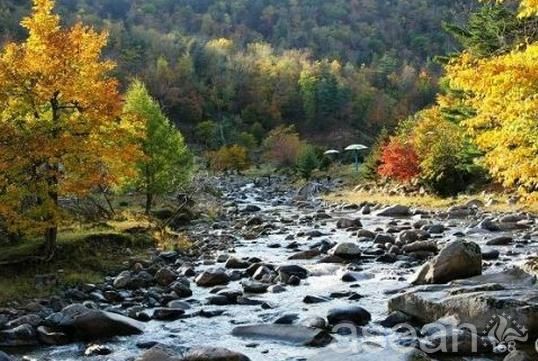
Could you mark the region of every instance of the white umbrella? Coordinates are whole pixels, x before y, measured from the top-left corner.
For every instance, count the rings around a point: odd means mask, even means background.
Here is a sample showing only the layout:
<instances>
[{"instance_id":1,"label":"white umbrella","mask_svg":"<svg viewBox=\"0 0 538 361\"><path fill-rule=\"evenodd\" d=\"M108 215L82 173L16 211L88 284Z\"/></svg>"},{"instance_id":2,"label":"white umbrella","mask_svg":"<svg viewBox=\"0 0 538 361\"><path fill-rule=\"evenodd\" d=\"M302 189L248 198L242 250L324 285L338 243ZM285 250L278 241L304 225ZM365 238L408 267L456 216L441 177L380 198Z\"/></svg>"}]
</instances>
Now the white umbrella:
<instances>
[{"instance_id":1,"label":"white umbrella","mask_svg":"<svg viewBox=\"0 0 538 361\"><path fill-rule=\"evenodd\" d=\"M346 151L356 151L368 149L368 147L361 144L352 144L345 148Z\"/></svg>"},{"instance_id":2,"label":"white umbrella","mask_svg":"<svg viewBox=\"0 0 538 361\"><path fill-rule=\"evenodd\" d=\"M363 150L368 149L368 147L361 144L352 144L345 148L346 151L352 151L354 152L355 164L356 171L358 172L359 167L359 163L358 156L359 151Z\"/></svg>"},{"instance_id":3,"label":"white umbrella","mask_svg":"<svg viewBox=\"0 0 538 361\"><path fill-rule=\"evenodd\" d=\"M324 152L324 155L328 155L339 154L341 153L337 150L333 149L329 150L328 150Z\"/></svg>"}]
</instances>

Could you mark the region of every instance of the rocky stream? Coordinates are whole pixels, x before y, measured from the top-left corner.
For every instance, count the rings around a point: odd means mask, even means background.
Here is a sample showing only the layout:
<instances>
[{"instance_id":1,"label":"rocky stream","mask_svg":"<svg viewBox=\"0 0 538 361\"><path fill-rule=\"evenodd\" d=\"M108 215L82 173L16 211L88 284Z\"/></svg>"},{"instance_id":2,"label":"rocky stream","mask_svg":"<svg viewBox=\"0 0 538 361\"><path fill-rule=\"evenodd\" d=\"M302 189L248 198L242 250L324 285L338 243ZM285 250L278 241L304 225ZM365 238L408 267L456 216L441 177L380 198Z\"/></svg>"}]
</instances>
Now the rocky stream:
<instances>
[{"instance_id":1,"label":"rocky stream","mask_svg":"<svg viewBox=\"0 0 538 361\"><path fill-rule=\"evenodd\" d=\"M538 336L538 288L530 260L538 254L538 221L534 216L523 213L498 215L483 212L481 202L472 202L440 212L424 211L396 205L362 204L329 204L316 197L297 197L297 192L283 182L262 180L255 183L239 178L232 178L220 184L226 216L213 222L195 222L188 230L202 240L196 245L204 255L196 259L173 252L156 253L151 259L135 261L128 269L98 285L86 285L67 290L60 296L34 302L17 309L0 309L0 351L0 360L179 361L309 360L408 361L450 360L455 361L538 361L534 343Z\"/></svg>"}]
</instances>

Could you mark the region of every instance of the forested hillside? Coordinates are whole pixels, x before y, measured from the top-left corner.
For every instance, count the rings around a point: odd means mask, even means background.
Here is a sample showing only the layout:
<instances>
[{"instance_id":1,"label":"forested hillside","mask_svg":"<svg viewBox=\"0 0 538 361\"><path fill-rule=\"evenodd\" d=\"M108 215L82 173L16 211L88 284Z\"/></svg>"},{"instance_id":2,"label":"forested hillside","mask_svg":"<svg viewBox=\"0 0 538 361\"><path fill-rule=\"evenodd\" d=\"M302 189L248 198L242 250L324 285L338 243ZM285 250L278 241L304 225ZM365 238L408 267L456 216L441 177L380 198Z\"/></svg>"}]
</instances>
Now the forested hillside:
<instances>
[{"instance_id":1,"label":"forested hillside","mask_svg":"<svg viewBox=\"0 0 538 361\"><path fill-rule=\"evenodd\" d=\"M245 138L259 142L268 131L280 124L293 124L305 135L327 144L343 142L346 138L368 141L384 126L392 127L397 121L433 102L439 73L438 66L432 62L433 57L455 51L457 47L443 28L443 23L463 22L469 8L477 5L471 0L394 0L388 1L366 0L341 0L333 1L311 0L154 0L64 0L59 2L59 10L68 24L78 20L108 29L111 36L106 54L118 63L116 74L125 86L131 76L142 78L176 124L184 130L190 142L207 143L217 146L223 143L233 143ZM3 40L24 38L25 32L18 24L21 18L30 12L30 1L1 0L0 5L0 34Z\"/></svg>"}]
</instances>

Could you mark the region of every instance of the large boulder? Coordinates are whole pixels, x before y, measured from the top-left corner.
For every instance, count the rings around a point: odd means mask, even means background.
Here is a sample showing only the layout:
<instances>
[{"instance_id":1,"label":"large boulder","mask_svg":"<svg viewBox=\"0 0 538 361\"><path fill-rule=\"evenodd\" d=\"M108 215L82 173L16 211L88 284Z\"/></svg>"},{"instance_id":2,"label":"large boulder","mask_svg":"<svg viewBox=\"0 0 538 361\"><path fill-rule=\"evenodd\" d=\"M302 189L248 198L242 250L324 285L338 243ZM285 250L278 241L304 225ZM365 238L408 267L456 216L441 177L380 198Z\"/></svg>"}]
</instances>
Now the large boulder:
<instances>
[{"instance_id":1,"label":"large boulder","mask_svg":"<svg viewBox=\"0 0 538 361\"><path fill-rule=\"evenodd\" d=\"M520 269L515 268L504 272L479 276L442 285L435 285L417 286L389 300L389 311L401 311L423 324L432 323L446 316L452 316L462 324L473 324L479 332L488 331L501 315L514 324L523 325L528 329L529 339L536 339L538 335L538 289L535 277L526 273Z\"/></svg>"},{"instance_id":2,"label":"large boulder","mask_svg":"<svg viewBox=\"0 0 538 361\"><path fill-rule=\"evenodd\" d=\"M206 348L196 348L189 351L180 361L249 361L250 359L246 356L240 353L236 352L223 348Z\"/></svg>"},{"instance_id":3,"label":"large boulder","mask_svg":"<svg viewBox=\"0 0 538 361\"><path fill-rule=\"evenodd\" d=\"M80 304L73 304L65 308L60 312L51 315L45 321L46 326L53 330L69 335L74 339L88 341L118 336L124 336L143 333L143 324L135 320L119 314L108 312L90 309Z\"/></svg>"},{"instance_id":4,"label":"large boulder","mask_svg":"<svg viewBox=\"0 0 538 361\"><path fill-rule=\"evenodd\" d=\"M436 284L449 282L453 280L466 278L476 276L482 274L482 259L480 247L475 243L462 240L456 240L447 244L439 253L435 258L423 265L421 269L416 273L410 283L417 285L424 284Z\"/></svg>"},{"instance_id":5,"label":"large boulder","mask_svg":"<svg viewBox=\"0 0 538 361\"><path fill-rule=\"evenodd\" d=\"M324 330L310 328L302 326L279 324L260 324L258 325L240 326L233 329L232 334L238 337L261 339L268 339L300 346L305 346L322 347L327 345L334 339Z\"/></svg>"},{"instance_id":6,"label":"large boulder","mask_svg":"<svg viewBox=\"0 0 538 361\"><path fill-rule=\"evenodd\" d=\"M203 272L196 277L195 281L198 286L203 287L211 287L221 285L225 285L229 283L230 279L225 270L220 268L212 268L214 269L209 269Z\"/></svg>"}]
</instances>

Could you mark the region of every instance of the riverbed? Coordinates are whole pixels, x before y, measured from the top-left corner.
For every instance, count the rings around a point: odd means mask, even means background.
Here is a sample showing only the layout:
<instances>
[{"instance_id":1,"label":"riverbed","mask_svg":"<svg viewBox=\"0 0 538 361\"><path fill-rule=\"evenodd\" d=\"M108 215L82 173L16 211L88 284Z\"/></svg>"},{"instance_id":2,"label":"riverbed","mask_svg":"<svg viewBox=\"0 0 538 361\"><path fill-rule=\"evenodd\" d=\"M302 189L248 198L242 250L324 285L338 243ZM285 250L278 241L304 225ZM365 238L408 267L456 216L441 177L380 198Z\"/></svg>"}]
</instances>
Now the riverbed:
<instances>
[{"instance_id":1,"label":"riverbed","mask_svg":"<svg viewBox=\"0 0 538 361\"><path fill-rule=\"evenodd\" d=\"M141 346L159 343L180 353L195 346L221 347L242 353L253 361L270 360L317 360L329 350L335 355L359 355L397 344L402 335L377 323L388 316L387 300L400 290L410 287L409 281L422 262L399 260L390 263L378 262L373 242L363 240L359 243L364 255L360 261L349 264L319 263L321 256L305 260L288 260L291 255L327 243L357 242L356 231L336 228L336 221L341 218L360 219L362 228L376 233L396 234L403 229L413 229L413 222L424 221L430 224L442 224L445 228L441 233L431 234L430 239L442 240L453 237L463 237L480 245L484 249L497 249L501 255L495 260L485 261L484 274L493 273L524 262L529 256L536 255L538 248L536 235L532 234L523 242L517 242L504 246L487 247L486 242L494 236L490 231L472 229L478 220L476 216L449 219L427 212L419 212L408 217L377 217L374 204L370 214L363 214L363 208L347 205L331 205L316 197L300 201L294 200L295 192L289 188L272 185L257 185L247 182L236 182L222 186L223 201L227 208L227 217L201 231L200 225L194 226L198 232L204 232L208 237L230 235L235 237L234 246L207 256L195 264L196 273L214 267L223 267L227 255L240 259L257 258L276 267L291 264L302 266L310 272L309 277L296 286L285 286L285 292L247 295L257 301L256 305L230 305L220 306L207 304L206 299L213 295L211 287L190 286L194 295L185 300L192 307L188 312L204 311L208 315L165 322L153 320L144 323L144 334L122 337L98 343L110 347L112 353L105 356L82 356L87 344L78 343L16 352L26 360L72 361L77 360L107 360L116 361L134 359L142 353ZM331 309L352 304L363 307L371 314L371 322L362 328L359 335L332 335L335 339L331 345L321 348L292 345L283 340L245 339L232 335L232 330L240 325L273 323L284 316L290 317L296 325L311 317L325 317ZM452 356L446 359L457 361L502 361L504 354L479 356ZM251 228L262 235L254 237L245 237L249 230L245 222L253 217L259 217L262 223ZM242 291L241 280L229 282L227 288ZM319 303L304 303L306 295L325 300ZM351 271L356 281L342 281L343 275ZM519 240L525 232L516 230L509 233ZM258 207L259 211L245 212L246 205ZM121 305L111 306L121 311Z\"/></svg>"}]
</instances>

